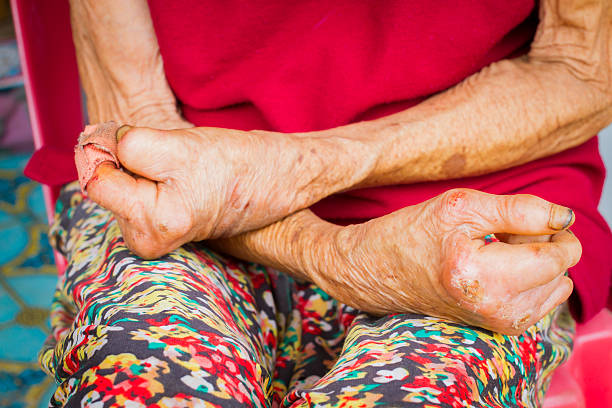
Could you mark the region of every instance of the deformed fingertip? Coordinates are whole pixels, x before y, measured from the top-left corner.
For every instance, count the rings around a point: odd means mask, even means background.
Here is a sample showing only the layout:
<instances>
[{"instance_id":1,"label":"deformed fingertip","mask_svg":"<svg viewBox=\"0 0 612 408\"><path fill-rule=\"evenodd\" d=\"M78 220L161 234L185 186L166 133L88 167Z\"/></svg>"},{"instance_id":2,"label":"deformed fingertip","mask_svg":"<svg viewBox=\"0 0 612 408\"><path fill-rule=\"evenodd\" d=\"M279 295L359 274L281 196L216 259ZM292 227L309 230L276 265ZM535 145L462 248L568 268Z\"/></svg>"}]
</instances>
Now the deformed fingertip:
<instances>
[{"instance_id":1,"label":"deformed fingertip","mask_svg":"<svg viewBox=\"0 0 612 408\"><path fill-rule=\"evenodd\" d=\"M128 131L133 128L132 126L128 125L123 125L117 129L116 134L116 139L118 143Z\"/></svg>"},{"instance_id":2,"label":"deformed fingertip","mask_svg":"<svg viewBox=\"0 0 612 408\"><path fill-rule=\"evenodd\" d=\"M550 208L548 227L552 229L558 231L565 230L573 224L575 220L575 215L572 209L554 204L552 204Z\"/></svg>"},{"instance_id":3,"label":"deformed fingertip","mask_svg":"<svg viewBox=\"0 0 612 408\"><path fill-rule=\"evenodd\" d=\"M573 290L574 285L572 279L567 276L562 276L562 282L559 286L555 292L556 304L557 306L565 301L571 294Z\"/></svg>"}]
</instances>

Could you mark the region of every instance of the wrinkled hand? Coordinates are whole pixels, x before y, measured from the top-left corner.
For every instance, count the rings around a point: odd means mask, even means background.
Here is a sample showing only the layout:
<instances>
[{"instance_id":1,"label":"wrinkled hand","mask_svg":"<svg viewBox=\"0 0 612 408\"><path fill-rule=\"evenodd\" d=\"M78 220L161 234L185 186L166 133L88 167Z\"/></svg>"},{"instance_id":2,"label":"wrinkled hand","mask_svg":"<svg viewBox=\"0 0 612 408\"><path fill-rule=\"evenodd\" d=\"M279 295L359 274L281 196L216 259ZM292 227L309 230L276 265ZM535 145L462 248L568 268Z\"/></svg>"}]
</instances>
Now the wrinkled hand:
<instances>
[{"instance_id":1,"label":"wrinkled hand","mask_svg":"<svg viewBox=\"0 0 612 408\"><path fill-rule=\"evenodd\" d=\"M577 263L581 255L581 246L577 238L566 229L575 219L572 211L530 195L499 196L458 188L421 204L406 208L364 224L348 226L337 231L324 252L318 250L316 258L320 260L309 276L332 296L349 305L379 315L395 312L415 312L456 320L508 334L519 334L568 298L573 288L572 281L563 272ZM503 233L504 241L486 245L482 237L491 233Z\"/></svg>"},{"instance_id":2,"label":"wrinkled hand","mask_svg":"<svg viewBox=\"0 0 612 408\"><path fill-rule=\"evenodd\" d=\"M309 190L300 189L299 181L309 174L299 163L302 155L297 140L285 135L269 132L249 132L212 128L196 128L166 131L144 128L124 128L119 130L118 158L125 171L118 170L108 163L99 167L86 188L91 199L113 212L118 222L127 245L133 252L145 258L156 258L188 242L231 235L267 225L297 210L296 205L309 202Z\"/></svg>"}]
</instances>

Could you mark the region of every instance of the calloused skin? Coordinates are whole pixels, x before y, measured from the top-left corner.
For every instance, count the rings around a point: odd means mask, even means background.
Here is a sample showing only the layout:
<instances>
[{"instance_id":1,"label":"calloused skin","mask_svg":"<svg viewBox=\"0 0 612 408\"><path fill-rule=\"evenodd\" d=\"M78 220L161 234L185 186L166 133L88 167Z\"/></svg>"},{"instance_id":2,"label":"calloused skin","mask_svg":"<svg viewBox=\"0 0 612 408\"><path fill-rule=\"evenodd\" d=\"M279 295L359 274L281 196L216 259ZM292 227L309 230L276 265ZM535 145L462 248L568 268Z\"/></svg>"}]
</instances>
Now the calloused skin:
<instances>
[{"instance_id":1,"label":"calloused skin","mask_svg":"<svg viewBox=\"0 0 612 408\"><path fill-rule=\"evenodd\" d=\"M406 111L374 121L353 124L324 131L295 134L191 127L181 116L164 75L161 58L145 1L71 1L72 22L78 61L92 122L111 120L145 127L125 129L119 142L119 160L135 177L104 164L87 187L90 198L114 212L129 247L144 258L155 258L193 240L209 239L212 247L235 256L279 268L299 278L313 280L337 299L371 313L416 312L452 319L506 333L518 334L568 298L573 286L563 272L578 261L581 252L578 240L565 230L574 219L568 210L532 196L494 196L469 190L456 190L361 225L339 227L321 220L305 208L330 194L358 187L416 182L489 173L530 161L579 145L612 121L612 7L609 0L540 1L540 25L530 53L522 58L495 63L454 87ZM505 233L505 241L485 246L482 237L490 233Z\"/></svg>"}]
</instances>

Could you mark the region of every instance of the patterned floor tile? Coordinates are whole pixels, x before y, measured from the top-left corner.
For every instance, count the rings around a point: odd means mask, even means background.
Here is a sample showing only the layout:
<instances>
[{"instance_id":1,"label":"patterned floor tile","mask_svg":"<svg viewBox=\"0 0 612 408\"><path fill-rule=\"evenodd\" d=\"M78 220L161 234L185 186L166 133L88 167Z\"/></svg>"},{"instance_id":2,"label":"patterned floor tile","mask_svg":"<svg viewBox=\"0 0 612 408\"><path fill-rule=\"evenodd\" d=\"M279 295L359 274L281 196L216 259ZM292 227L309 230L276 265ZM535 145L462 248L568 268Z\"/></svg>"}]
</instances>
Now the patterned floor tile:
<instances>
[{"instance_id":1,"label":"patterned floor tile","mask_svg":"<svg viewBox=\"0 0 612 408\"><path fill-rule=\"evenodd\" d=\"M22 171L29 155L0 153L0 407L31 408L46 407L54 387L53 381L38 368L37 355L43 341L49 333L48 313L56 281L56 270L53 264L53 254L48 243L43 194L39 185L24 177Z\"/></svg>"}]
</instances>

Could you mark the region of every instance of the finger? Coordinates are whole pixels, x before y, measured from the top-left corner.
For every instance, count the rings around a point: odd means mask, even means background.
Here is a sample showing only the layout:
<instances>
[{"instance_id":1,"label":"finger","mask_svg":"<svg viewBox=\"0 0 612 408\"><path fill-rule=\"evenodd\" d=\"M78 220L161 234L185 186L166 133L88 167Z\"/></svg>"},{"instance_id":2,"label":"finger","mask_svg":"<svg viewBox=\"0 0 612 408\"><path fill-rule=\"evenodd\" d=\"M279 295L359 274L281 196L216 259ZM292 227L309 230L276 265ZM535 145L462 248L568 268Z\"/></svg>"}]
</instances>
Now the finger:
<instances>
[{"instance_id":1,"label":"finger","mask_svg":"<svg viewBox=\"0 0 612 408\"><path fill-rule=\"evenodd\" d=\"M565 229L572 225L575 219L575 214L571 209L551 203L536 196L523 194L517 195L495 195L469 190L459 190L453 194L465 194L463 207L464 217L469 217L468 222L480 232L483 236L489 233L507 233L525 235L533 235L552 234Z\"/></svg>"},{"instance_id":2,"label":"finger","mask_svg":"<svg viewBox=\"0 0 612 408\"><path fill-rule=\"evenodd\" d=\"M548 297L546 301L541 305L539 316L539 320L545 316L568 299L571 294L573 290L573 282L570 278L563 276L559 285L555 289Z\"/></svg>"},{"instance_id":3,"label":"finger","mask_svg":"<svg viewBox=\"0 0 612 408\"><path fill-rule=\"evenodd\" d=\"M125 126L123 126L117 130L118 147L118 159L121 164L131 172L149 179L157 181L162 181L167 176L168 172L176 168L179 163L180 159L175 156L177 151L185 151L186 146L173 146L177 141L171 131Z\"/></svg>"},{"instance_id":4,"label":"finger","mask_svg":"<svg viewBox=\"0 0 612 408\"><path fill-rule=\"evenodd\" d=\"M148 200L154 200L155 196L150 190L155 190L155 183L149 180L143 179L137 180L127 174L116 168L110 163L102 163L96 170L93 176L87 186L87 195L95 202L122 218L129 219L135 204L148 202Z\"/></svg>"},{"instance_id":5,"label":"finger","mask_svg":"<svg viewBox=\"0 0 612 408\"><path fill-rule=\"evenodd\" d=\"M536 242L514 245L499 242L480 247L479 251L482 255L480 259L485 265L496 265L500 276L506 277L508 284L513 286L518 291L524 291L545 285L564 273L568 268L576 264L580 258L582 250L580 243L576 237L569 231L562 231L552 236L551 242Z\"/></svg>"},{"instance_id":6,"label":"finger","mask_svg":"<svg viewBox=\"0 0 612 408\"><path fill-rule=\"evenodd\" d=\"M512 317L507 323L511 327L513 334L520 334L540 320L553 309L566 300L571 292L573 287L572 281L568 278L564 276L560 276L543 286L523 293L516 297L513 303L515 303L514 312L510 312Z\"/></svg>"},{"instance_id":7,"label":"finger","mask_svg":"<svg viewBox=\"0 0 612 408\"><path fill-rule=\"evenodd\" d=\"M536 242L551 242L552 235L547 234L541 235L530 235L508 234L499 233L494 235L496 235L500 241L509 244L522 244Z\"/></svg>"}]
</instances>

